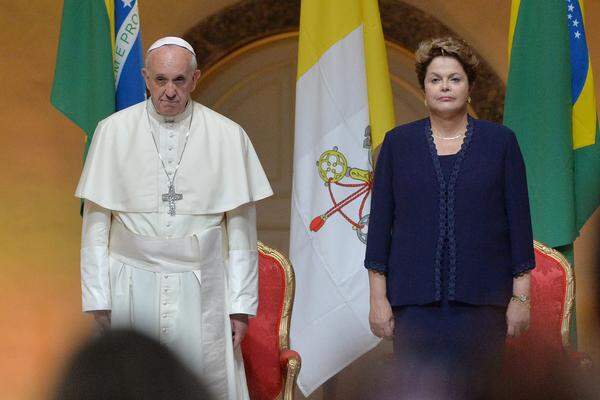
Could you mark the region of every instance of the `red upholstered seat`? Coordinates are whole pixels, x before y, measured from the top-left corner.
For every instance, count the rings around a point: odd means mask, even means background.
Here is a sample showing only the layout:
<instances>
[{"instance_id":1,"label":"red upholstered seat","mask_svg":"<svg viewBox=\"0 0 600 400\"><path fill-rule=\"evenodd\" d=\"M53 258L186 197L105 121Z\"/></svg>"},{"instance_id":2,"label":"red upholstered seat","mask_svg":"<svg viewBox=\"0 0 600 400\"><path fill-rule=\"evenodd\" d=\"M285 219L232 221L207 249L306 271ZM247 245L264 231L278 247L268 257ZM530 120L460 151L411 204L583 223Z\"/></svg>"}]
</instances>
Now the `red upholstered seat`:
<instances>
[{"instance_id":1,"label":"red upholstered seat","mask_svg":"<svg viewBox=\"0 0 600 400\"><path fill-rule=\"evenodd\" d=\"M294 275L292 267L288 260L277 251L259 243L259 305L257 316L250 319L248 332L242 344L242 349L250 398L254 400L292 399L294 386L300 367L300 357L297 352L289 349L289 330L294 294Z\"/></svg>"},{"instance_id":2,"label":"red upholstered seat","mask_svg":"<svg viewBox=\"0 0 600 400\"><path fill-rule=\"evenodd\" d=\"M569 347L569 340L570 320L575 294L574 274L571 266L562 254L538 242L534 242L536 267L532 272L531 279L531 320L529 330L518 338L507 340L505 371L515 371L520 375L530 380L541 379L548 376L549 372L558 368L569 369L573 366L577 368L592 361L585 354L574 352Z\"/></svg>"}]
</instances>

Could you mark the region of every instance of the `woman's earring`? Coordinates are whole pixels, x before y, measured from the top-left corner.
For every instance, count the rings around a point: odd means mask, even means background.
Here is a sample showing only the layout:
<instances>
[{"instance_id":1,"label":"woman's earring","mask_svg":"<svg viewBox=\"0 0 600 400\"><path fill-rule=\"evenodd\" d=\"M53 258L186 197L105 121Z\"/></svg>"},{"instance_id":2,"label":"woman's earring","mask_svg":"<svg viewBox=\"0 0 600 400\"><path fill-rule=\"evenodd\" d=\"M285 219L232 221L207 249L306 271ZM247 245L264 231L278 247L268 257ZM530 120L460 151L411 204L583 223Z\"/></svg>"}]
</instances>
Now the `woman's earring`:
<instances>
[{"instance_id":1,"label":"woman's earring","mask_svg":"<svg viewBox=\"0 0 600 400\"><path fill-rule=\"evenodd\" d=\"M471 97L471 96L468 96L467 101L470 105L472 100Z\"/></svg>"},{"instance_id":2,"label":"woman's earring","mask_svg":"<svg viewBox=\"0 0 600 400\"><path fill-rule=\"evenodd\" d=\"M424 106L427 107L428 107L428 104L426 99L424 99L423 102L424 102Z\"/></svg>"}]
</instances>

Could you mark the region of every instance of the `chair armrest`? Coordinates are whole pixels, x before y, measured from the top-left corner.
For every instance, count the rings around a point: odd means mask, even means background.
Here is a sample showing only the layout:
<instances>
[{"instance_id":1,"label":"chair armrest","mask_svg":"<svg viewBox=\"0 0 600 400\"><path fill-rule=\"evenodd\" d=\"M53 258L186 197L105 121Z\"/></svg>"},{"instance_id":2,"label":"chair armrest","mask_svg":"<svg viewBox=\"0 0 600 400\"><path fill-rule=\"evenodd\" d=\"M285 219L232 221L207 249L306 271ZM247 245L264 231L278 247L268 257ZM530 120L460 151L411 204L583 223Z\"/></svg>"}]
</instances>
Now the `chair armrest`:
<instances>
[{"instance_id":1,"label":"chair armrest","mask_svg":"<svg viewBox=\"0 0 600 400\"><path fill-rule=\"evenodd\" d=\"M280 352L280 363L284 378L284 393L283 400L293 400L294 389L301 366L301 359L299 354L293 350L288 349Z\"/></svg>"}]
</instances>

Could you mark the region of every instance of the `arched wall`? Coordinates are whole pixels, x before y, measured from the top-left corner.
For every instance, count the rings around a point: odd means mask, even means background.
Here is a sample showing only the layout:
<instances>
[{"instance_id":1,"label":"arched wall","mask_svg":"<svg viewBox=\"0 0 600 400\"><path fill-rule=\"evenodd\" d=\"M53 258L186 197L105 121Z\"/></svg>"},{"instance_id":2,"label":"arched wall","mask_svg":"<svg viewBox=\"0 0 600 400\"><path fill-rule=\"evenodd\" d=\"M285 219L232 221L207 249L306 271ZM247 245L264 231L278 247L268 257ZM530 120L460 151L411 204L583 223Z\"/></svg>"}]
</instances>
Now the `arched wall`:
<instances>
[{"instance_id":1,"label":"arched wall","mask_svg":"<svg viewBox=\"0 0 600 400\"><path fill-rule=\"evenodd\" d=\"M298 0L244 0L225 8L203 20L186 32L184 36L196 49L200 69L209 71L224 58L247 45L267 37L282 33L298 31L300 9ZM389 44L411 52L415 50L420 41L432 37L447 35L460 36L450 28L420 9L399 1L384 0L380 2L380 11L385 38ZM504 87L502 80L483 58L479 55L481 60L480 77L472 95L474 111L482 118L500 122L502 118Z\"/></svg>"}]
</instances>

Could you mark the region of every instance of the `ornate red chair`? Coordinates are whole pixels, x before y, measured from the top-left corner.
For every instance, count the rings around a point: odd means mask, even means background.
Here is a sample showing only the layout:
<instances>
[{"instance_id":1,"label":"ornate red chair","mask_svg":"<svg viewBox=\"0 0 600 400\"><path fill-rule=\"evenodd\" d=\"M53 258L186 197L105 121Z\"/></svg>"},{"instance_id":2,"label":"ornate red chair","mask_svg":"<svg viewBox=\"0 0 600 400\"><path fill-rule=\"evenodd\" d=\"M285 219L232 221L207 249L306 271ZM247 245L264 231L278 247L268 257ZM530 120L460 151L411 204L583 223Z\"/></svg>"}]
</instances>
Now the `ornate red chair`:
<instances>
[{"instance_id":1,"label":"ornate red chair","mask_svg":"<svg viewBox=\"0 0 600 400\"><path fill-rule=\"evenodd\" d=\"M537 379L544 380L552 369L562 369L583 368L591 366L591 359L583 353L573 351L569 345L570 322L575 296L575 281L572 267L561 253L538 242L534 242L536 266L531 275L531 319L529 331L517 338L508 340L505 364L505 369L511 375L511 370L531 381Z\"/></svg>"},{"instance_id":2,"label":"ornate red chair","mask_svg":"<svg viewBox=\"0 0 600 400\"><path fill-rule=\"evenodd\" d=\"M289 331L292 308L294 297L295 281L293 269L289 261L280 253L259 242L258 246L259 258L259 305L257 316L249 320L249 328L242 345L242 349L249 392L251 400L292 400L295 384L301 365L301 360L298 353L289 349Z\"/></svg>"}]
</instances>

